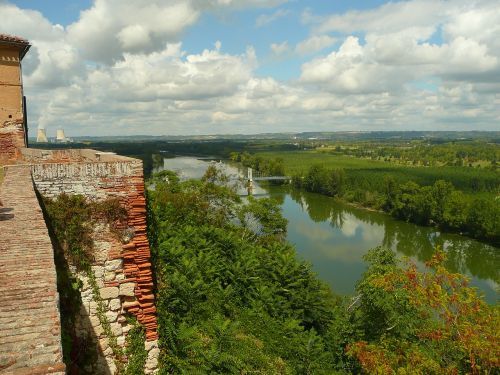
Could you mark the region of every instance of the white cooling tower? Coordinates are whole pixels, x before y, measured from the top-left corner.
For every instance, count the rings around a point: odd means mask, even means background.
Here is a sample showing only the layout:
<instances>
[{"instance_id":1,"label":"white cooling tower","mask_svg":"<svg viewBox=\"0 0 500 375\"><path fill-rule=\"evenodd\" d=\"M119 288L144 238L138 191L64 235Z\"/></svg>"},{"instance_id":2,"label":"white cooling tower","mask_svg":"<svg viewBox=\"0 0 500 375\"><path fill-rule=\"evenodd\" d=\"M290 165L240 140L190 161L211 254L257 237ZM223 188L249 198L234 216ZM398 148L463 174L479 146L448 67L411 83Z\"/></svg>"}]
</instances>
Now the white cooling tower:
<instances>
[{"instance_id":1,"label":"white cooling tower","mask_svg":"<svg viewBox=\"0 0 500 375\"><path fill-rule=\"evenodd\" d=\"M37 143L48 143L48 140L46 134L46 129L43 129L39 128L37 134Z\"/></svg>"},{"instance_id":2,"label":"white cooling tower","mask_svg":"<svg viewBox=\"0 0 500 375\"><path fill-rule=\"evenodd\" d=\"M66 140L65 134L63 129L58 129L56 135L56 141L59 142L65 142Z\"/></svg>"}]
</instances>

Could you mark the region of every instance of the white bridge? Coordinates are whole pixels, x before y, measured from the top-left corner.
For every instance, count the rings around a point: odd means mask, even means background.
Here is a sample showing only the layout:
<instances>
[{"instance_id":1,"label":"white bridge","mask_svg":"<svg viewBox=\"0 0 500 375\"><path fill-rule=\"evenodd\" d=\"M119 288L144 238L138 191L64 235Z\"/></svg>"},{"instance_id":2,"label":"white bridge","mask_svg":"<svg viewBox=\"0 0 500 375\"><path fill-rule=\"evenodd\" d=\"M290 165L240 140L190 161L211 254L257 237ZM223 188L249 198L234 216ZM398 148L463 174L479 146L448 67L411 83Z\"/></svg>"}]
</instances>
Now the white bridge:
<instances>
[{"instance_id":1,"label":"white bridge","mask_svg":"<svg viewBox=\"0 0 500 375\"><path fill-rule=\"evenodd\" d=\"M290 177L286 176L272 176L266 175L261 172L257 171L254 172L252 168L248 168L247 173L247 178L248 182L259 181L285 181L290 180Z\"/></svg>"}]
</instances>

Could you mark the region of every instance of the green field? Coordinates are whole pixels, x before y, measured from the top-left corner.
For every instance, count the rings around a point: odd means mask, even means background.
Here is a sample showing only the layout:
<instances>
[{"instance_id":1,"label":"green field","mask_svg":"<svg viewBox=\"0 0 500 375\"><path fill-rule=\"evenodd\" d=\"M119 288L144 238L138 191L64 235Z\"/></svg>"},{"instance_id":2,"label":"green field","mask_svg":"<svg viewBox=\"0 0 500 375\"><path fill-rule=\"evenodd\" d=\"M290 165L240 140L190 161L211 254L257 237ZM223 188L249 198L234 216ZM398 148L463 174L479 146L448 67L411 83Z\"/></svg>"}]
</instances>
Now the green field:
<instances>
[{"instance_id":1,"label":"green field","mask_svg":"<svg viewBox=\"0 0 500 375\"><path fill-rule=\"evenodd\" d=\"M376 161L346 156L335 155L314 151L287 151L283 152L259 152L255 155L267 158L274 158L279 157L284 159L287 174L296 174L305 173L311 165L318 164L324 164L329 167L335 168L354 169L393 169L399 167L396 165L381 161Z\"/></svg>"},{"instance_id":2,"label":"green field","mask_svg":"<svg viewBox=\"0 0 500 375\"><path fill-rule=\"evenodd\" d=\"M450 182L458 189L471 194L477 194L491 196L499 193L500 185L500 172L491 170L467 167L417 167L403 166L389 162L337 155L315 151L294 151L286 152L260 152L255 155L265 158L283 158L286 174L291 176L299 174L305 174L313 164L322 164L328 168L342 168L346 171L348 178L360 188L380 191L383 185L384 177L390 174L399 184L410 180L422 185L431 185L436 181L442 179Z\"/></svg>"}]
</instances>

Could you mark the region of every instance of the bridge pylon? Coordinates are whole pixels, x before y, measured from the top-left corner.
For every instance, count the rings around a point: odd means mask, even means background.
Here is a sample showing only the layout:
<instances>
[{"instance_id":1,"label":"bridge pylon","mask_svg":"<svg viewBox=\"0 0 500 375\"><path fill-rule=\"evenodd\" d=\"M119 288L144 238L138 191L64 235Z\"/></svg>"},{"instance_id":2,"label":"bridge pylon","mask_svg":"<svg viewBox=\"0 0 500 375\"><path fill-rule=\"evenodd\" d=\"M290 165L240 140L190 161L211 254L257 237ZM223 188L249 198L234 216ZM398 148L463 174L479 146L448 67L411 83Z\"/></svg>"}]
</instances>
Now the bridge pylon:
<instances>
[{"instance_id":1,"label":"bridge pylon","mask_svg":"<svg viewBox=\"0 0 500 375\"><path fill-rule=\"evenodd\" d=\"M253 193L253 172L252 168L248 168L247 171L247 189L248 195L252 195Z\"/></svg>"}]
</instances>

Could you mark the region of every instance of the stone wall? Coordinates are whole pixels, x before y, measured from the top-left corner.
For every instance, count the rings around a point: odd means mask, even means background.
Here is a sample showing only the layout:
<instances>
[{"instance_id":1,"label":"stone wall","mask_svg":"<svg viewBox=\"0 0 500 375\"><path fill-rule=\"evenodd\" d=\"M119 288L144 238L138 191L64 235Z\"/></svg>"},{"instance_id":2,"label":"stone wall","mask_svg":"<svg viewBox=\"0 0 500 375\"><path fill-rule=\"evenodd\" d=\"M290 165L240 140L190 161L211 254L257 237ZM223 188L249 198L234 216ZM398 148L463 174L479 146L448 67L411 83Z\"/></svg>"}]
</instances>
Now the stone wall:
<instances>
[{"instance_id":1,"label":"stone wall","mask_svg":"<svg viewBox=\"0 0 500 375\"><path fill-rule=\"evenodd\" d=\"M95 248L95 261L92 267L99 287L102 300L106 301L107 310L106 314L119 345L124 345L127 332L131 329L125 318L127 313L135 316L146 329L146 345L148 356L145 373L150 374L156 372L159 350L157 344L157 325L150 257L150 250L146 230L146 206L142 162L138 160L90 150L76 150L55 152L39 150L24 150L25 161L32 163L37 161L41 164L31 164L32 174L37 189L42 196L54 198L62 193L73 194L80 194L94 200L102 200L113 197L118 199L127 212L127 225L124 229L122 238L117 238L105 225L96 230L94 238ZM81 292L83 303L81 314L81 324L78 328L82 336L92 333L99 339L99 348L100 357L95 367L87 370L92 373L105 373L104 368L108 368L111 373L115 367L112 352L96 314L96 303L93 299L89 282L84 275L79 275L84 284Z\"/></svg>"}]
</instances>

